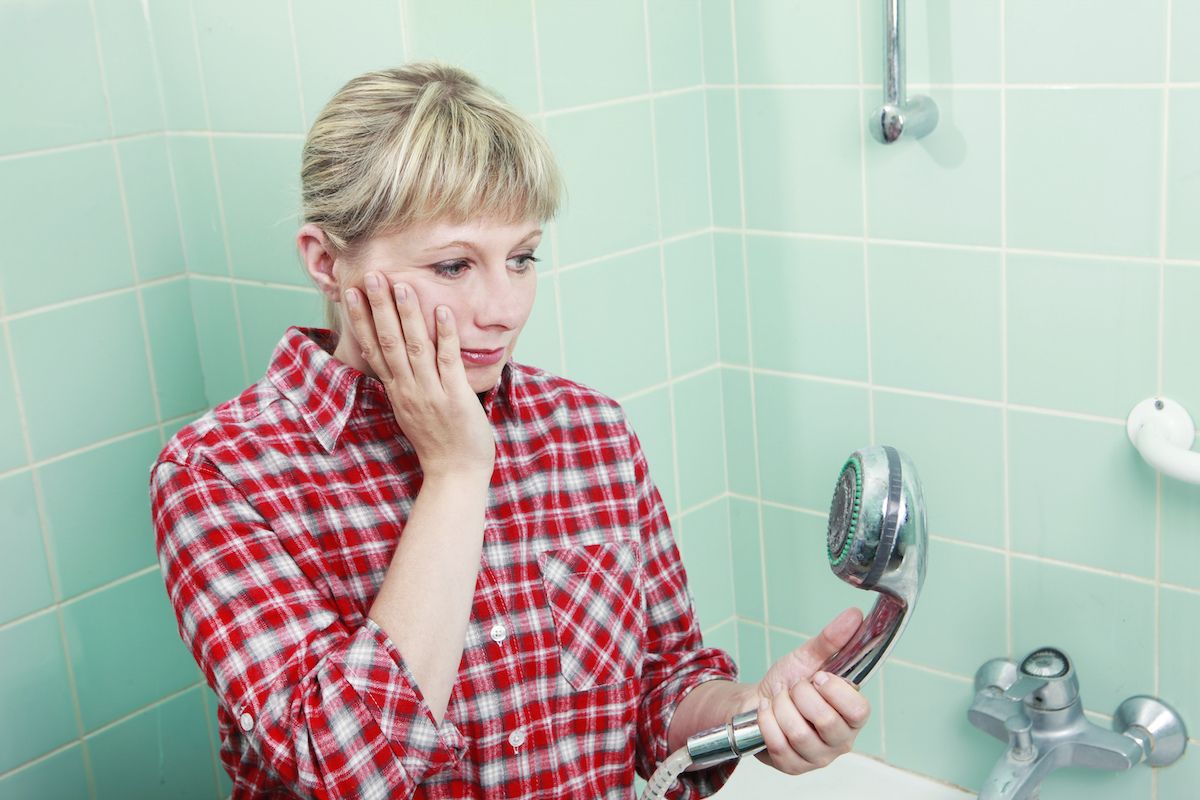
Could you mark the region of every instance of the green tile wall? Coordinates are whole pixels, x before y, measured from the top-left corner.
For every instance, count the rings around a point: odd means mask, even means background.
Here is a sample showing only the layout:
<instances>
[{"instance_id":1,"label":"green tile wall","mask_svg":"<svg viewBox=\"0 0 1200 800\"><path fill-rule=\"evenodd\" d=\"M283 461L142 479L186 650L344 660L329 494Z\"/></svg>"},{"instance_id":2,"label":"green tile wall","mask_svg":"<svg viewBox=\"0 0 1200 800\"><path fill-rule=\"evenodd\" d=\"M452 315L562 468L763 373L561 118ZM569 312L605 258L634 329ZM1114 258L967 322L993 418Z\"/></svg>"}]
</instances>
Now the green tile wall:
<instances>
[{"instance_id":1,"label":"green tile wall","mask_svg":"<svg viewBox=\"0 0 1200 800\"><path fill-rule=\"evenodd\" d=\"M1113 0L1100 15L1086 2L909 0L909 85L938 99L942 124L927 140L880 147L864 134L863 113L880 102L879 3L802 0L632 0L584 5L566 0L354 0L335 9L316 0L118 0L0 4L0 96L16 125L0 126L0 185L0 229L10 257L0 261L0 542L12 557L1 570L0 643L30 656L4 665L0 710L23 734L0 738L0 795L60 797L225 796L230 783L215 762L214 702L177 637L153 559L145 502L146 466L174 430L255 380L287 324L321 324L323 310L294 253L302 132L338 85L363 70L426 57L462 64L536 120L555 147L568 180L567 204L541 250L539 299L516 358L598 387L625 405L677 528L706 637L736 652L746 680L815 633L839 608L873 599L833 579L822 556L825 515L834 476L848 451L871 442L893 442L914 456L926 485L932 543L924 603L886 672L866 689L876 711L857 748L900 766L977 790L1002 746L965 722L976 665L1052 642L1075 655L1088 710L1107 716L1126 694L1158 692L1188 716L1200 713L1196 689L1200 488L1155 478L1124 439L1124 414L1134 402L1161 391L1200 415L1196 310L1200 300L1200 173L1190 135L1200 117L1195 3ZM1123 775L1061 773L1043 796L1193 800L1200 763L1194 751L1155 779L1144 766ZM129 648L147 654L134 668L120 658ZM117 614L135 614L136 626L113 627Z\"/></svg>"}]
</instances>

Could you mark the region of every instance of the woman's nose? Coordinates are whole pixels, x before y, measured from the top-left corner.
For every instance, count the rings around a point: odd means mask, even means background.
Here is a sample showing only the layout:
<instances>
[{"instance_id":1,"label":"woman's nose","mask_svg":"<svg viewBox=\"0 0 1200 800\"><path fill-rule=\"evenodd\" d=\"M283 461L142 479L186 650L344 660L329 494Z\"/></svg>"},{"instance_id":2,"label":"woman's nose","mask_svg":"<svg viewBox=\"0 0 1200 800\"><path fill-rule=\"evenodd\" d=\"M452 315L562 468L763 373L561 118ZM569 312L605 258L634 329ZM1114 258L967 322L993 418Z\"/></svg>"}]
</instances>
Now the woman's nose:
<instances>
[{"instance_id":1,"label":"woman's nose","mask_svg":"<svg viewBox=\"0 0 1200 800\"><path fill-rule=\"evenodd\" d=\"M480 327L501 326L507 329L512 329L520 326L527 311L527 298L530 290L521 284L534 277L513 275L509 270L505 269L498 274L490 275L478 285L475 301L475 312L476 322Z\"/></svg>"}]
</instances>

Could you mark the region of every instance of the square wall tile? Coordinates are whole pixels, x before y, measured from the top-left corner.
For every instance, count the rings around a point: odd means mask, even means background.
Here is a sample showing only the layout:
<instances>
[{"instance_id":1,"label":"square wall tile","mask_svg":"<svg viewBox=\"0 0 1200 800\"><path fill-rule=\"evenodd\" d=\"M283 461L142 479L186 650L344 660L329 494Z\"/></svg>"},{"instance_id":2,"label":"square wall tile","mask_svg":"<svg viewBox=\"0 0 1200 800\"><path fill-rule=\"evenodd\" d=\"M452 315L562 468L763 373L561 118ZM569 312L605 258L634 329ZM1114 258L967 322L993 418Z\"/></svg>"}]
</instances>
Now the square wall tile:
<instances>
[{"instance_id":1,"label":"square wall tile","mask_svg":"<svg viewBox=\"0 0 1200 800\"><path fill-rule=\"evenodd\" d=\"M873 244L867 251L870 287L872 379L876 384L995 400L1002 399L1001 260L1000 253Z\"/></svg>"},{"instance_id":2,"label":"square wall tile","mask_svg":"<svg viewBox=\"0 0 1200 800\"><path fill-rule=\"evenodd\" d=\"M857 89L809 90L785 89L741 89L742 160L744 169L746 226L752 229L846 235L860 235L863 231L863 215L861 147L864 128Z\"/></svg>"},{"instance_id":3,"label":"square wall tile","mask_svg":"<svg viewBox=\"0 0 1200 800\"><path fill-rule=\"evenodd\" d=\"M1200 590L1200 572L1194 566L1200 562L1200 517L1200 494L1194 485L1164 478L1162 482L1161 531L1161 581Z\"/></svg>"},{"instance_id":4,"label":"square wall tile","mask_svg":"<svg viewBox=\"0 0 1200 800\"><path fill-rule=\"evenodd\" d=\"M8 354L7 337L0 327L0 473L27 464L25 440L18 411L16 390L12 380L12 374Z\"/></svg>"},{"instance_id":5,"label":"square wall tile","mask_svg":"<svg viewBox=\"0 0 1200 800\"><path fill-rule=\"evenodd\" d=\"M763 622L765 618L762 551L758 503L745 499L733 497L729 499L729 526L732 551L732 562L735 606L739 619Z\"/></svg>"},{"instance_id":6,"label":"square wall tile","mask_svg":"<svg viewBox=\"0 0 1200 800\"><path fill-rule=\"evenodd\" d=\"M216 182L214 161L208 136L170 136L168 142L175 195L177 199L187 271L192 274L219 275L226 276L230 274L229 262L226 252L226 240Z\"/></svg>"},{"instance_id":7,"label":"square wall tile","mask_svg":"<svg viewBox=\"0 0 1200 800\"><path fill-rule=\"evenodd\" d=\"M301 111L288 0L266 0L252 4L241 3L236 0L192 0L211 126L213 130L232 132L302 132L305 126Z\"/></svg>"},{"instance_id":8,"label":"square wall tile","mask_svg":"<svg viewBox=\"0 0 1200 800\"><path fill-rule=\"evenodd\" d=\"M0 653L20 653L21 657L0 659L0 684L6 688L0 696L0 716L6 723L0 727L0 774L67 743L79 735L73 708L57 616L53 613L44 613L0 630Z\"/></svg>"},{"instance_id":9,"label":"square wall tile","mask_svg":"<svg viewBox=\"0 0 1200 800\"><path fill-rule=\"evenodd\" d=\"M534 10L539 48L543 97L546 110L589 104L647 92L649 88L644 7L642 0L611 0L605 3L579 3L568 0L535 0ZM614 43L620 43L620 56L613 52Z\"/></svg>"},{"instance_id":10,"label":"square wall tile","mask_svg":"<svg viewBox=\"0 0 1200 800\"><path fill-rule=\"evenodd\" d=\"M651 478L662 498L664 506L672 518L678 514L680 507L677 501L675 459L675 443L671 401L668 388L664 387L621 402L628 417L629 422L640 442L649 467Z\"/></svg>"},{"instance_id":11,"label":"square wall tile","mask_svg":"<svg viewBox=\"0 0 1200 800\"><path fill-rule=\"evenodd\" d=\"M405 62L400 5L390 0L346 0L335 5L314 0L297 0L291 6L299 68L299 76L306 126L310 125L333 95L350 79L366 71L395 67ZM456 14L448 10L448 16L453 16L465 25L475 17ZM407 7L412 14L414 3L408 3Z\"/></svg>"},{"instance_id":12,"label":"square wall tile","mask_svg":"<svg viewBox=\"0 0 1200 800\"><path fill-rule=\"evenodd\" d=\"M79 798L88 797L89 790L85 771L81 745L74 745L54 755L6 775L0 779L0 796L12 798Z\"/></svg>"},{"instance_id":13,"label":"square wall tile","mask_svg":"<svg viewBox=\"0 0 1200 800\"><path fill-rule=\"evenodd\" d=\"M766 578L768 619L771 626L787 629L810 637L818 635L828 623L846 608L853 607L867 610L874 601L874 594L861 591L838 579L830 569L826 549L827 521L823 516L771 506L763 506L763 535ZM772 660L778 660L782 653L772 650Z\"/></svg>"},{"instance_id":14,"label":"square wall tile","mask_svg":"<svg viewBox=\"0 0 1200 800\"><path fill-rule=\"evenodd\" d=\"M1154 689L1154 589L1152 585L1058 565L1015 557L1011 563L1013 595L1013 657L1018 660L1038 647L1053 646L1065 651L1074 662L1080 685L1080 696L1086 709L1110 716L1124 699L1135 694L1152 694Z\"/></svg>"},{"instance_id":15,"label":"square wall tile","mask_svg":"<svg viewBox=\"0 0 1200 800\"><path fill-rule=\"evenodd\" d=\"M95 30L88 0L58 0L54 2L6 2L3 7L3 21L0 32L0 97L4 97L6 123L0 130L0 154L53 147L103 138L110 134L107 106L100 74ZM34 187L2 179L0 185Z\"/></svg>"},{"instance_id":16,"label":"square wall tile","mask_svg":"<svg viewBox=\"0 0 1200 800\"><path fill-rule=\"evenodd\" d=\"M886 707L884 730L888 762L903 769L935 777L977 792L1004 750L1003 744L970 724L966 714L974 695L973 683L966 679L960 680L927 672L891 661L884 669L884 703ZM991 655L981 655L979 663L983 663Z\"/></svg>"},{"instance_id":17,"label":"square wall tile","mask_svg":"<svg viewBox=\"0 0 1200 800\"><path fill-rule=\"evenodd\" d=\"M905 40L906 78L909 85L918 87L933 83L998 83L1001 78L1001 0L907 0L905 10L906 35ZM883 87L883 45L884 15L881 8L863 6L861 12L863 81L869 87ZM873 108L881 102L882 94L867 93L868 108ZM947 89L939 88L934 99L940 105Z\"/></svg>"},{"instance_id":18,"label":"square wall tile","mask_svg":"<svg viewBox=\"0 0 1200 800\"><path fill-rule=\"evenodd\" d=\"M713 233L713 255L716 271L718 316L720 331L720 360L727 364L749 365L750 360L746 280L743 255L743 236L737 234Z\"/></svg>"},{"instance_id":19,"label":"square wall tile","mask_svg":"<svg viewBox=\"0 0 1200 800\"><path fill-rule=\"evenodd\" d=\"M234 300L233 286L229 282L194 278L189 280L189 291L195 322L207 405L214 406L239 394L251 381L247 374L242 347L240 328Z\"/></svg>"},{"instance_id":20,"label":"square wall tile","mask_svg":"<svg viewBox=\"0 0 1200 800\"><path fill-rule=\"evenodd\" d=\"M181 279L142 288L142 298L154 368L154 378L162 419L169 419L206 408L207 403L204 390L204 378L196 336L196 328L191 304L188 280Z\"/></svg>"},{"instance_id":21,"label":"square wall tile","mask_svg":"<svg viewBox=\"0 0 1200 800\"><path fill-rule=\"evenodd\" d=\"M115 136L164 130L164 116L156 74L157 69L148 16L148 5L138 0L109 0L93 5L103 61L105 82Z\"/></svg>"},{"instance_id":22,"label":"square wall tile","mask_svg":"<svg viewBox=\"0 0 1200 800\"><path fill-rule=\"evenodd\" d=\"M618 399L623 395L661 383L667 378L663 292L658 248L650 248L558 273L567 376L592 386Z\"/></svg>"},{"instance_id":23,"label":"square wall tile","mask_svg":"<svg viewBox=\"0 0 1200 800\"><path fill-rule=\"evenodd\" d=\"M926 503L930 534L993 547L1004 547L1004 432L1001 408L996 407L900 394L877 390L874 395L876 440L897 447L911 458L919 474Z\"/></svg>"},{"instance_id":24,"label":"square wall tile","mask_svg":"<svg viewBox=\"0 0 1200 800\"><path fill-rule=\"evenodd\" d=\"M716 227L742 227L741 174L739 140L737 125L738 113L736 92L730 89L711 89L706 92L707 133L709 160L708 167L713 223Z\"/></svg>"},{"instance_id":25,"label":"square wall tile","mask_svg":"<svg viewBox=\"0 0 1200 800\"><path fill-rule=\"evenodd\" d=\"M1159 249L1160 189L1162 133L1162 92L1158 89L1012 89L1007 93L1007 243L1010 247L1154 257ZM1123 109L1119 115L1110 112L1115 108Z\"/></svg>"},{"instance_id":26,"label":"square wall tile","mask_svg":"<svg viewBox=\"0 0 1200 800\"><path fill-rule=\"evenodd\" d=\"M766 630L761 624L739 620L737 624L738 646L737 662L739 673L739 679L743 681L752 681L759 680L764 676L769 665L766 659Z\"/></svg>"},{"instance_id":27,"label":"square wall tile","mask_svg":"<svg viewBox=\"0 0 1200 800\"><path fill-rule=\"evenodd\" d=\"M252 381L262 377L266 371L275 348L291 326L322 327L324 299L315 289L299 290L238 284L234 288L240 319L248 370Z\"/></svg>"},{"instance_id":28,"label":"square wall tile","mask_svg":"<svg viewBox=\"0 0 1200 800\"><path fill-rule=\"evenodd\" d=\"M748 371L729 368L722 368L722 399L724 411L723 419L726 448L728 487L730 492L750 496L758 496L754 423L754 408L751 390L751 377Z\"/></svg>"},{"instance_id":29,"label":"square wall tile","mask_svg":"<svg viewBox=\"0 0 1200 800\"><path fill-rule=\"evenodd\" d=\"M763 499L824 512L828 510L838 473L848 454L869 442L867 390L860 388L780 376L759 374L754 376L759 462Z\"/></svg>"},{"instance_id":30,"label":"square wall tile","mask_svg":"<svg viewBox=\"0 0 1200 800\"><path fill-rule=\"evenodd\" d=\"M3 294L7 314L131 285L133 274L113 148L107 144L8 160L0 161L0 186L22 187L20 192L8 191L0 193L0 238L6 243L6 257L0 264L0 290ZM53 213L30 214L30 209L54 209Z\"/></svg>"},{"instance_id":31,"label":"square wall tile","mask_svg":"<svg viewBox=\"0 0 1200 800\"><path fill-rule=\"evenodd\" d=\"M471 72L486 86L497 91L520 112L531 114L540 110L538 91L532 3L527 0L502 0L482 4L468 0L411 0L404 5L413 60L435 59L462 67Z\"/></svg>"},{"instance_id":32,"label":"square wall tile","mask_svg":"<svg viewBox=\"0 0 1200 800\"><path fill-rule=\"evenodd\" d=\"M1193 132L1200 123L1200 88L1170 89L1169 98L1169 127L1166 212L1166 253L1169 258L1200 259L1200 233L1195 222L1200 212L1200 153L1191 143ZM1200 35L1200 13L1197 13L1197 31Z\"/></svg>"},{"instance_id":33,"label":"square wall tile","mask_svg":"<svg viewBox=\"0 0 1200 800\"><path fill-rule=\"evenodd\" d=\"M161 575L155 570L64 605L62 611L84 728L89 732L171 693L184 689L200 679L200 673L188 649L180 639L174 614L167 599Z\"/></svg>"},{"instance_id":34,"label":"square wall tile","mask_svg":"<svg viewBox=\"0 0 1200 800\"><path fill-rule=\"evenodd\" d=\"M1171 56L1169 70L1169 79L1174 82L1200 81L1200 53L1192 45L1200 35L1200 4L1186 0L1172 3L1169 35L1171 39Z\"/></svg>"},{"instance_id":35,"label":"square wall tile","mask_svg":"<svg viewBox=\"0 0 1200 800\"><path fill-rule=\"evenodd\" d=\"M879 238L952 244L999 245L1001 238L1001 171L1000 167L1001 97L997 90L937 90L939 121L935 131L921 140L900 141L886 147L868 137L865 147L869 235ZM880 101L867 91L865 107L874 108Z\"/></svg>"},{"instance_id":36,"label":"square wall tile","mask_svg":"<svg viewBox=\"0 0 1200 800\"><path fill-rule=\"evenodd\" d=\"M682 533L682 556L687 573L689 590L693 596L698 619L706 628L731 619L735 612L729 522L727 501L722 499L682 515L677 526Z\"/></svg>"},{"instance_id":37,"label":"square wall tile","mask_svg":"<svg viewBox=\"0 0 1200 800\"><path fill-rule=\"evenodd\" d=\"M152 528L148 489L149 469L162 447L157 429L133 436L44 465L39 470L62 598L69 598L156 563L154 532Z\"/></svg>"},{"instance_id":38,"label":"square wall tile","mask_svg":"<svg viewBox=\"0 0 1200 800\"><path fill-rule=\"evenodd\" d=\"M710 226L707 141L703 134L706 124L705 92L698 90L658 98L653 101L656 129L658 191L663 238L672 237Z\"/></svg>"},{"instance_id":39,"label":"square wall tile","mask_svg":"<svg viewBox=\"0 0 1200 800\"><path fill-rule=\"evenodd\" d=\"M221 137L214 140L214 145L233 276L308 287L310 281L297 253L295 236L300 223L300 197L299 180L301 140L287 139Z\"/></svg>"},{"instance_id":40,"label":"square wall tile","mask_svg":"<svg viewBox=\"0 0 1200 800\"><path fill-rule=\"evenodd\" d=\"M1133 406L1151 393L1156 385L1159 269L1153 264L1010 254L1007 273L1008 353L1008 398L1011 402L1123 418Z\"/></svg>"},{"instance_id":41,"label":"square wall tile","mask_svg":"<svg viewBox=\"0 0 1200 800\"><path fill-rule=\"evenodd\" d=\"M1005 558L1003 554L938 539L929 544L929 568L916 612L894 652L895 657L944 672L970 678L986 659L1006 655L1007 645L1006 634L1007 602Z\"/></svg>"},{"instance_id":42,"label":"square wall tile","mask_svg":"<svg viewBox=\"0 0 1200 800\"><path fill-rule=\"evenodd\" d=\"M853 84L859 82L857 5L845 2L831 4L820 0L756 0L756 2L735 2L738 78L740 84Z\"/></svg>"},{"instance_id":43,"label":"square wall tile","mask_svg":"<svg viewBox=\"0 0 1200 800\"><path fill-rule=\"evenodd\" d=\"M1165 49L1167 41L1167 0L1140 0L1136 3L1116 2L1097 3L1092 0L1064 0L1051 4L1030 0L1006 0L1004 26L1006 54L1006 81L1013 83L1160 83L1165 77Z\"/></svg>"},{"instance_id":44,"label":"square wall tile","mask_svg":"<svg viewBox=\"0 0 1200 800\"><path fill-rule=\"evenodd\" d=\"M167 147L165 138L157 136L119 142L117 146L138 278L145 281L183 273L186 267Z\"/></svg>"},{"instance_id":45,"label":"square wall tile","mask_svg":"<svg viewBox=\"0 0 1200 800\"><path fill-rule=\"evenodd\" d=\"M215 796L217 790L203 696L204 686L196 688L156 705L89 738L88 745L92 761L98 800L121 800L125 798L167 796L183 799L209 800Z\"/></svg>"},{"instance_id":46,"label":"square wall tile","mask_svg":"<svg viewBox=\"0 0 1200 800\"><path fill-rule=\"evenodd\" d=\"M791 371L854 380L867 380L866 299L862 244L854 242L802 239L749 234L746 241L746 255L749 280L751 335L754 365L760 368Z\"/></svg>"},{"instance_id":47,"label":"square wall tile","mask_svg":"<svg viewBox=\"0 0 1200 800\"><path fill-rule=\"evenodd\" d=\"M162 97L166 128L170 130L204 131L209 128L202 73L197 47L197 42L191 3L181 3L176 0L150 0L147 6L157 65L162 83Z\"/></svg>"},{"instance_id":48,"label":"square wall tile","mask_svg":"<svg viewBox=\"0 0 1200 800\"><path fill-rule=\"evenodd\" d=\"M659 237L655 188L650 106L649 102L636 102L554 116L546 120L547 133L559 163L567 191L567 202L557 221L559 263L566 265L646 244Z\"/></svg>"},{"instance_id":49,"label":"square wall tile","mask_svg":"<svg viewBox=\"0 0 1200 800\"><path fill-rule=\"evenodd\" d=\"M1016 551L1149 578L1154 576L1155 477L1128 442L1123 425L1013 411L1009 413L1009 464L1012 546Z\"/></svg>"},{"instance_id":50,"label":"square wall tile","mask_svg":"<svg viewBox=\"0 0 1200 800\"><path fill-rule=\"evenodd\" d=\"M553 374L560 374L562 370L558 305L556 294L557 275L539 275L536 299L530 316L520 334L519 344L515 351L515 360L520 363L536 366Z\"/></svg>"},{"instance_id":51,"label":"square wall tile","mask_svg":"<svg viewBox=\"0 0 1200 800\"><path fill-rule=\"evenodd\" d=\"M704 69L704 79L707 84L733 84L735 70L733 48L734 34L732 0L699 0L702 22Z\"/></svg>"},{"instance_id":52,"label":"square wall tile","mask_svg":"<svg viewBox=\"0 0 1200 800\"><path fill-rule=\"evenodd\" d=\"M705 646L718 648L724 651L736 660L737 646L737 628L735 619L731 617L710 627L706 626L702 631L703 642Z\"/></svg>"},{"instance_id":53,"label":"square wall tile","mask_svg":"<svg viewBox=\"0 0 1200 800\"><path fill-rule=\"evenodd\" d=\"M9 326L34 458L39 460L156 423L143 334L134 293L126 292L10 321ZM86 387L87 413L80 413L80 387Z\"/></svg>"},{"instance_id":54,"label":"square wall tile","mask_svg":"<svg viewBox=\"0 0 1200 800\"><path fill-rule=\"evenodd\" d=\"M679 466L680 503L685 510L726 492L726 458L723 430L722 383L720 370L714 368L674 384L674 414L676 430L676 443Z\"/></svg>"},{"instance_id":55,"label":"square wall tile","mask_svg":"<svg viewBox=\"0 0 1200 800\"><path fill-rule=\"evenodd\" d=\"M651 88L657 92L666 91L704 84L703 67L701 4L698 0L658 0L646 5L650 39Z\"/></svg>"},{"instance_id":56,"label":"square wall tile","mask_svg":"<svg viewBox=\"0 0 1200 800\"><path fill-rule=\"evenodd\" d=\"M47 563L32 473L24 471L0 479L0 545L7 557L0 563L0 584L6 588L0 596L0 624L34 612L51 604L54 600Z\"/></svg>"},{"instance_id":57,"label":"square wall tile","mask_svg":"<svg viewBox=\"0 0 1200 800\"><path fill-rule=\"evenodd\" d=\"M1196 622L1200 617L1200 594L1163 588L1160 598L1160 625L1159 696L1177 710L1186 721L1200 719L1200 683L1195 679L1200 672L1200 649L1195 641Z\"/></svg>"},{"instance_id":58,"label":"square wall tile","mask_svg":"<svg viewBox=\"0 0 1200 800\"><path fill-rule=\"evenodd\" d=\"M712 240L710 235L699 235L663 245L671 369L672 375L682 375L713 365L719 361L718 343L719 325L714 287L715 283Z\"/></svg>"}]
</instances>

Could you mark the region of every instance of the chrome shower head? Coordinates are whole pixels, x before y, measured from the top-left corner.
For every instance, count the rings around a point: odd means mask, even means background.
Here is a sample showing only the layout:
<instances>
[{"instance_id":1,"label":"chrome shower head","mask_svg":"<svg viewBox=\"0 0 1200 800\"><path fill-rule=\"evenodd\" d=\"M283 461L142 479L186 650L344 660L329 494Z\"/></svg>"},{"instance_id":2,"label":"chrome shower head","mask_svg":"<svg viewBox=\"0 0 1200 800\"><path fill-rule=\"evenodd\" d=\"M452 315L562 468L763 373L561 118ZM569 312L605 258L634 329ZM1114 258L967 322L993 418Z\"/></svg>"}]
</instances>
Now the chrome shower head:
<instances>
[{"instance_id":1,"label":"chrome shower head","mask_svg":"<svg viewBox=\"0 0 1200 800\"><path fill-rule=\"evenodd\" d=\"M922 586L926 569L927 535L923 496L915 467L905 455L891 446L873 446L853 452L843 467L836 486L829 515L827 549L832 571L841 579L860 589L876 591L881 595L849 642L821 667L861 686L882 662L906 626Z\"/></svg>"},{"instance_id":2,"label":"chrome shower head","mask_svg":"<svg viewBox=\"0 0 1200 800\"><path fill-rule=\"evenodd\" d=\"M907 625L925 577L927 538L923 495L915 468L907 457L891 446L874 446L854 451L845 463L837 481L829 517L827 549L833 573L854 586L880 593L875 604L848 642L819 668L861 686L883 661ZM687 740L687 756L691 764L703 767L756 752L765 746L754 710L735 715L728 724L700 732Z\"/></svg>"}]
</instances>

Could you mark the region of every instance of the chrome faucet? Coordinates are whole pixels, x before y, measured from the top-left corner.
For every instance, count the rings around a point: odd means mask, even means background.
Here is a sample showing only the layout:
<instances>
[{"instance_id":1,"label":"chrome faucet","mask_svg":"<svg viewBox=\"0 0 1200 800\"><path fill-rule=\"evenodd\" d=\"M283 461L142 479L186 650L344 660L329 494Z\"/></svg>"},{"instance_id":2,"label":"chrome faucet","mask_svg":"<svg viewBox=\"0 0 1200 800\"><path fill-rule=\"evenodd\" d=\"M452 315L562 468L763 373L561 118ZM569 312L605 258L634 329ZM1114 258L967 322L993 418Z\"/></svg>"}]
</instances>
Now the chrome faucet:
<instances>
[{"instance_id":1,"label":"chrome faucet","mask_svg":"<svg viewBox=\"0 0 1200 800\"><path fill-rule=\"evenodd\" d=\"M1019 666L1009 659L994 659L984 663L975 675L976 694L967 718L976 727L1009 744L1004 756L998 760L983 786L978 800L1037 800L1042 780L1056 769L1073 766L1112 771L1126 770L1145 760L1150 766L1163 766L1175 762L1184 752L1187 742L1186 727L1177 712L1161 700L1146 696L1130 697L1121 704L1113 718L1113 732L1096 725L1085 719L1079 695L1079 685L1070 658L1057 648L1045 647L1028 654Z\"/></svg>"}]
</instances>

